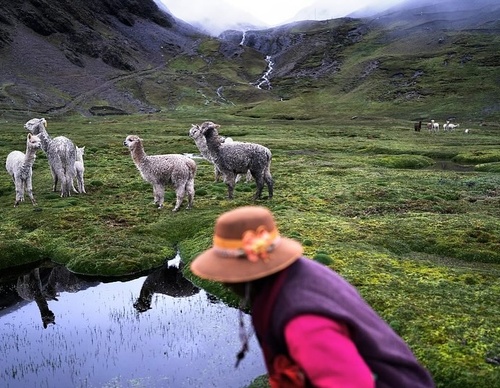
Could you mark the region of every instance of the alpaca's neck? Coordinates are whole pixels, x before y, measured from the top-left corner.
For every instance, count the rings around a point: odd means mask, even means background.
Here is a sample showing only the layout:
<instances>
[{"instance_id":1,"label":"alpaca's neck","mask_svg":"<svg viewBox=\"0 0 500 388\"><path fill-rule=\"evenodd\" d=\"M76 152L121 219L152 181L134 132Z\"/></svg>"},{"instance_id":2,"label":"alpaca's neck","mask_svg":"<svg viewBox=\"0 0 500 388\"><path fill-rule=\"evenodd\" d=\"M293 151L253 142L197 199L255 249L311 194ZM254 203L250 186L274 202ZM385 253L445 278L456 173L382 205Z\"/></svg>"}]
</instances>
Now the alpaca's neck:
<instances>
[{"instance_id":1,"label":"alpaca's neck","mask_svg":"<svg viewBox=\"0 0 500 388\"><path fill-rule=\"evenodd\" d=\"M203 135L195 139L195 142L202 156L206 158L210 158L211 155L208 148L206 140Z\"/></svg>"},{"instance_id":2,"label":"alpaca's neck","mask_svg":"<svg viewBox=\"0 0 500 388\"><path fill-rule=\"evenodd\" d=\"M206 137L206 141L207 150L210 159L217 160L219 156L220 146L221 148L221 143L219 138L217 134L212 134Z\"/></svg>"},{"instance_id":3,"label":"alpaca's neck","mask_svg":"<svg viewBox=\"0 0 500 388\"><path fill-rule=\"evenodd\" d=\"M24 161L24 165L27 166L32 166L36 158L36 153L37 149L27 146Z\"/></svg>"},{"instance_id":4,"label":"alpaca's neck","mask_svg":"<svg viewBox=\"0 0 500 388\"><path fill-rule=\"evenodd\" d=\"M142 143L137 143L131 150L131 156L136 165L138 165L143 164L145 160L147 157L147 155L144 150Z\"/></svg>"},{"instance_id":5,"label":"alpaca's neck","mask_svg":"<svg viewBox=\"0 0 500 388\"><path fill-rule=\"evenodd\" d=\"M50 136L46 130L43 124L39 123L37 127L38 129L36 134L40 136L41 144L42 144L42 148L44 152L47 152L49 145L52 140Z\"/></svg>"},{"instance_id":6,"label":"alpaca's neck","mask_svg":"<svg viewBox=\"0 0 500 388\"><path fill-rule=\"evenodd\" d=\"M217 134L212 133L205 137L206 141L206 144L208 151L213 152L218 152L221 146L221 142Z\"/></svg>"}]
</instances>

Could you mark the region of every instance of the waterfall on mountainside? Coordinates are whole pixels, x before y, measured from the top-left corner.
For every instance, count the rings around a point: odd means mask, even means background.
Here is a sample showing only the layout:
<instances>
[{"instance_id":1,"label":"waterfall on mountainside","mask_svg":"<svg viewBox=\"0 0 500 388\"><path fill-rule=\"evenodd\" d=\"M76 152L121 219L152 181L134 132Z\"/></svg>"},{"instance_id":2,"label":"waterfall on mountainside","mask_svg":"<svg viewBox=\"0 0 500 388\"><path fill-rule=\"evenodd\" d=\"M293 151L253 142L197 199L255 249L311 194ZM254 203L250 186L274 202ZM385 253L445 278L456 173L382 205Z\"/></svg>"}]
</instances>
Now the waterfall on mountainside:
<instances>
[{"instance_id":1,"label":"waterfall on mountainside","mask_svg":"<svg viewBox=\"0 0 500 388\"><path fill-rule=\"evenodd\" d=\"M265 72L254 85L259 89L263 89L262 88L263 85L267 85L268 90L272 88L269 77L273 70L274 66L274 62L272 61L272 57L268 55L265 60L268 64L267 68Z\"/></svg>"}]
</instances>

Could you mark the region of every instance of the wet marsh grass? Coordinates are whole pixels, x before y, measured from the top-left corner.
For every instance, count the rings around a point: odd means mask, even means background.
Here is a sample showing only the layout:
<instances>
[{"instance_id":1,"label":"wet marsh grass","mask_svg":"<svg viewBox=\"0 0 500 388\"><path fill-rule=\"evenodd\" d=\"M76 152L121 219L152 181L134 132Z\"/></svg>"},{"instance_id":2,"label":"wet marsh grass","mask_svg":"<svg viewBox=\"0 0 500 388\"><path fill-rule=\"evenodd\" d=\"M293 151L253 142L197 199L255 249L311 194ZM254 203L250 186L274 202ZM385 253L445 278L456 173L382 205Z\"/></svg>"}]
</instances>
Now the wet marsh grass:
<instances>
[{"instance_id":1,"label":"wet marsh grass","mask_svg":"<svg viewBox=\"0 0 500 388\"><path fill-rule=\"evenodd\" d=\"M282 234L303 242L306 255L330 266L352 282L372 305L409 344L419 358L431 371L440 387L490 387L500 379L500 368L485 361L499 356L500 320L500 222L500 175L495 168L499 162L500 128L470 124L471 133L456 132L431 135L425 131L413 132L413 122L373 116L351 120L350 116L310 120L295 120L248 117L254 114L235 107L225 110L181 110L167 114L129 116L48 118L50 135L67 135L79 146L86 146L85 162L87 194L63 198L51 192L51 179L46 158L40 151L34 166L34 191L39 206L24 202L14 209L14 187L6 172L0 175L0 203L3 219L0 225L0 268L7 268L49 258L78 273L113 276L137 273L160 265L179 250L183 259L188 262L201 251L210 246L214 221L219 214L235 207L252 203L255 184L238 183L233 201L226 200L226 185L214 182L213 166L197 158L196 194L194 210L171 213L175 195L167 189L165 209L158 211L152 203L152 188L140 176L122 142L129 133L143 137L147 153L199 153L187 133L192 123L210 120L221 124L221 133L238 140L259 142L273 150L272 170L275 183L275 198L271 201L256 201L274 211ZM0 121L0 155L3 160L12 149L24 149L24 121ZM219 285L192 279L209 291L234 304L234 298ZM436 161L445 161L451 169L442 170Z\"/></svg>"}]
</instances>

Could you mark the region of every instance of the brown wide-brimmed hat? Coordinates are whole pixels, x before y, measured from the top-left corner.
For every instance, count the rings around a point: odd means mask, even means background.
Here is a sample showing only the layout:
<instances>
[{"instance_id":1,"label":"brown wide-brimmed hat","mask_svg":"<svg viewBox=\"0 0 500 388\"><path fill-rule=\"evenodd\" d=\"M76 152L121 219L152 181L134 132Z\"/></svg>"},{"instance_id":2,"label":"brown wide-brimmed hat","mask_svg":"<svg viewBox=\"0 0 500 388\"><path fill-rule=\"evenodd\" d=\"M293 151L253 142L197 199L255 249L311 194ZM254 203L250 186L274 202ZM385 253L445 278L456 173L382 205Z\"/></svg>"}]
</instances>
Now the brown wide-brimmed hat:
<instances>
[{"instance_id":1,"label":"brown wide-brimmed hat","mask_svg":"<svg viewBox=\"0 0 500 388\"><path fill-rule=\"evenodd\" d=\"M191 263L191 269L194 274L202 278L227 283L239 283L259 279L277 272L287 267L302 256L303 250L302 245L297 241L280 236L273 215L267 208L258 206L245 206L227 212L221 215L216 221L212 247L201 254Z\"/></svg>"}]
</instances>

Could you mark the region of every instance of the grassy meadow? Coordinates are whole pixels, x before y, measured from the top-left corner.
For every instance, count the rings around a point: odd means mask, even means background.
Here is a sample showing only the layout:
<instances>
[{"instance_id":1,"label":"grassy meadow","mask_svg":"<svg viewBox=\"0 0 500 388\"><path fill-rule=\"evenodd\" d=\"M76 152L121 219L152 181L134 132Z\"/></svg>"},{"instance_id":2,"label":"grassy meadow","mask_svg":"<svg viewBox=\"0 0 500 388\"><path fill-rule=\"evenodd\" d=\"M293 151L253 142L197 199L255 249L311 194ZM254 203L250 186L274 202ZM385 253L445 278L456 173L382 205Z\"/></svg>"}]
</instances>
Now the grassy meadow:
<instances>
[{"instance_id":1,"label":"grassy meadow","mask_svg":"<svg viewBox=\"0 0 500 388\"><path fill-rule=\"evenodd\" d=\"M174 193L168 188L164 210L157 210L152 201L152 186L142 180L123 141L129 133L142 136L147 154L172 153L199 153L187 134L191 124L211 120L221 125L220 133L236 140L257 142L270 148L273 153L272 171L275 182L274 199L257 201L274 212L282 234L303 242L306 255L334 269L354 284L371 305L408 343L421 362L431 371L438 387L492 387L500 381L500 365L493 365L500 356L500 127L491 123L480 126L479 121L461 122L460 131L430 135L425 129L414 133L412 121L387 117L336 114L315 118L313 105L304 105L298 99L247 107L184 109L149 115L90 117L74 116L47 118L50 136L64 135L86 149L85 164L86 194L63 198L51 191L52 183L46 156L39 150L34 166L33 186L38 205L33 207L28 199L14 209L14 185L5 170L0 176L0 206L3 212L0 227L0 270L50 259L80 274L117 276L139 273L159 266L179 250L184 261L189 262L200 252L210 246L214 221L220 213L236 207L253 203L254 183L237 183L234 200L226 200L227 189L223 183L215 183L212 164L197 158L196 193L194 208L173 213ZM23 123L35 116L0 119L0 156L3 161L11 150L25 150L26 133ZM218 285L194 279L187 269L186 275L211 292L233 303L232 297ZM274 114L272 109L280 103L292 113Z\"/></svg>"}]
</instances>

